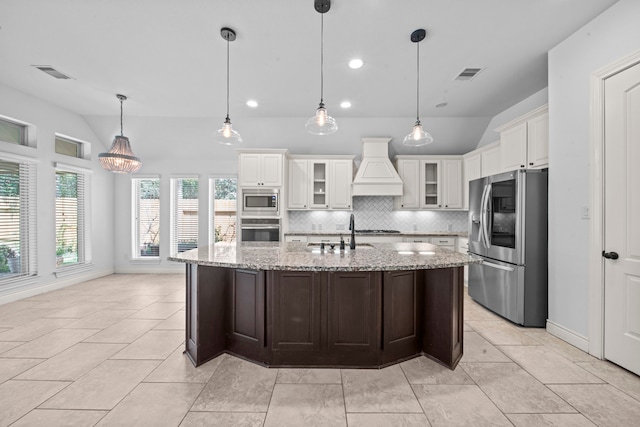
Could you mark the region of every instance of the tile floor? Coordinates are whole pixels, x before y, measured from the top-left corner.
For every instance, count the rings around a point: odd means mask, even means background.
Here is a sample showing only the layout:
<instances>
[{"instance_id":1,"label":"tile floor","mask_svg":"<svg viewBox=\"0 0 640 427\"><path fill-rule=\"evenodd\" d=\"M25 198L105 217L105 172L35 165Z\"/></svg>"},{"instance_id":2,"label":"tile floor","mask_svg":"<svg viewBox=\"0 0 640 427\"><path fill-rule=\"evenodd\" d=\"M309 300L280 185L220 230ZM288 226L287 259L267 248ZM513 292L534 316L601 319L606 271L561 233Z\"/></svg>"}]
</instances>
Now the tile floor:
<instances>
[{"instance_id":1,"label":"tile floor","mask_svg":"<svg viewBox=\"0 0 640 427\"><path fill-rule=\"evenodd\" d=\"M196 369L182 354L184 335L184 279L182 275L112 275L0 306L0 426L335 426L594 426L638 426L640 418L640 378L612 364L594 358L539 329L518 328L465 298L464 357L454 372L422 357L380 370L332 369L267 369L225 354Z\"/></svg>"}]
</instances>

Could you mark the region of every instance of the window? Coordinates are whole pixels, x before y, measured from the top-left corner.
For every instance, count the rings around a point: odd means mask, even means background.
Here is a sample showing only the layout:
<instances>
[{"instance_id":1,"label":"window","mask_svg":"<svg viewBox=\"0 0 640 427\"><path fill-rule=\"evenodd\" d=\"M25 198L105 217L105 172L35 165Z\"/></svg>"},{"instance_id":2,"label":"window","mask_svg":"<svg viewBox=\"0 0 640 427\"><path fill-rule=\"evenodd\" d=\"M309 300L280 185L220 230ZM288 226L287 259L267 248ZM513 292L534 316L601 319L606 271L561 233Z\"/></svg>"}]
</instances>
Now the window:
<instances>
[{"instance_id":1,"label":"window","mask_svg":"<svg viewBox=\"0 0 640 427\"><path fill-rule=\"evenodd\" d=\"M12 143L20 145L27 145L27 126L3 119L0 118L0 141Z\"/></svg>"},{"instance_id":2,"label":"window","mask_svg":"<svg viewBox=\"0 0 640 427\"><path fill-rule=\"evenodd\" d=\"M223 242L232 243L236 242L237 220L237 179L228 177L210 178L210 216L210 229L209 243Z\"/></svg>"},{"instance_id":3,"label":"window","mask_svg":"<svg viewBox=\"0 0 640 427\"><path fill-rule=\"evenodd\" d=\"M58 268L76 265L85 264L85 220L86 216L85 207L85 174L66 171L56 171L56 199L55 210L56 232L56 264Z\"/></svg>"},{"instance_id":4,"label":"window","mask_svg":"<svg viewBox=\"0 0 640 427\"><path fill-rule=\"evenodd\" d=\"M34 164L12 162L0 159L0 281L21 276L33 275L37 272L36 259L36 169Z\"/></svg>"},{"instance_id":5,"label":"window","mask_svg":"<svg viewBox=\"0 0 640 427\"><path fill-rule=\"evenodd\" d=\"M173 255L197 247L198 241L198 178L173 178L171 188L171 242L170 253Z\"/></svg>"},{"instance_id":6,"label":"window","mask_svg":"<svg viewBox=\"0 0 640 427\"><path fill-rule=\"evenodd\" d=\"M55 152L59 154L79 158L83 158L82 148L83 144L80 142L69 139L56 135L55 140Z\"/></svg>"},{"instance_id":7,"label":"window","mask_svg":"<svg viewBox=\"0 0 640 427\"><path fill-rule=\"evenodd\" d=\"M159 257L160 241L160 178L146 178L144 179L132 179L133 207L134 224L133 225L133 258L140 258Z\"/></svg>"}]
</instances>

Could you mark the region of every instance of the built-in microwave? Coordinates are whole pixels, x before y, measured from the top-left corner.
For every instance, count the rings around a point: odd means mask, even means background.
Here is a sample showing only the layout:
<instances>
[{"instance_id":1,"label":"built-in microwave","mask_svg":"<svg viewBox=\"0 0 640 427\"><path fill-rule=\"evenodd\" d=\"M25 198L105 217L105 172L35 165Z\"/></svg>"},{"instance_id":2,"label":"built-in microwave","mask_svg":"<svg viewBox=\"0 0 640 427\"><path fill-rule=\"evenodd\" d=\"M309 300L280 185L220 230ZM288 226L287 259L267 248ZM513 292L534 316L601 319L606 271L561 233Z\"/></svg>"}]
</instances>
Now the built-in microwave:
<instances>
[{"instance_id":1,"label":"built-in microwave","mask_svg":"<svg viewBox=\"0 0 640 427\"><path fill-rule=\"evenodd\" d=\"M247 215L274 216L278 216L279 212L279 189L245 189L242 194L242 212L243 216Z\"/></svg>"}]
</instances>

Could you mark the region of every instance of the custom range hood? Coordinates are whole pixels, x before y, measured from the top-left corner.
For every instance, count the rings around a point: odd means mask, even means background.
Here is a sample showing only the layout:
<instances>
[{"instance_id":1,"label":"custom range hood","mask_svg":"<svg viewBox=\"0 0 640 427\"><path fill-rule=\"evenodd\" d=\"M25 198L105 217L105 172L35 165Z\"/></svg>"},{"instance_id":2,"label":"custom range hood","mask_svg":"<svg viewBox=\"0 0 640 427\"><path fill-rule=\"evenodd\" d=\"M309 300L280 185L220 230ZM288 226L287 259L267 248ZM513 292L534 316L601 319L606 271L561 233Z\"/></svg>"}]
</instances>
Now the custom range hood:
<instances>
[{"instance_id":1,"label":"custom range hood","mask_svg":"<svg viewBox=\"0 0 640 427\"><path fill-rule=\"evenodd\" d=\"M363 148L362 160L355 177L353 181L352 192L353 196L399 196L403 194L403 182L392 164L388 156L388 144L392 138L362 138Z\"/></svg>"}]
</instances>

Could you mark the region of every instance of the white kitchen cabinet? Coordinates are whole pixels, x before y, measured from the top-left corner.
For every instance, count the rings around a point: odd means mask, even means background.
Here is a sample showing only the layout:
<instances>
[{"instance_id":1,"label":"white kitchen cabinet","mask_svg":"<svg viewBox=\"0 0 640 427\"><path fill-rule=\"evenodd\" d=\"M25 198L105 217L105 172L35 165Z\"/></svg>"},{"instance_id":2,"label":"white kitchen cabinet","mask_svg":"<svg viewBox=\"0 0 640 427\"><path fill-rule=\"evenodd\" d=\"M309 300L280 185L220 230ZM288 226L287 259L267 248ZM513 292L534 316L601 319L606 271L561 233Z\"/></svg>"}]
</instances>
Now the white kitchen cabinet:
<instances>
[{"instance_id":1,"label":"white kitchen cabinet","mask_svg":"<svg viewBox=\"0 0 640 427\"><path fill-rule=\"evenodd\" d=\"M411 243L430 243L430 238L427 236L407 236L409 237L404 237L402 241L404 242Z\"/></svg>"},{"instance_id":2,"label":"white kitchen cabinet","mask_svg":"<svg viewBox=\"0 0 640 427\"><path fill-rule=\"evenodd\" d=\"M454 251L456 250L456 237L444 237L440 236L438 237L431 237L430 239L430 243L449 250Z\"/></svg>"},{"instance_id":3,"label":"white kitchen cabinet","mask_svg":"<svg viewBox=\"0 0 640 427\"><path fill-rule=\"evenodd\" d=\"M273 150L269 152L239 151L238 183L239 187L281 187L283 184L283 177L284 157L287 150Z\"/></svg>"},{"instance_id":4,"label":"white kitchen cabinet","mask_svg":"<svg viewBox=\"0 0 640 427\"><path fill-rule=\"evenodd\" d=\"M396 161L396 167L399 175L403 182L403 195L395 198L394 202L396 209L418 209L420 206L420 159L402 159Z\"/></svg>"},{"instance_id":5,"label":"white kitchen cabinet","mask_svg":"<svg viewBox=\"0 0 640 427\"><path fill-rule=\"evenodd\" d=\"M287 188L288 196L287 201L289 209L307 209L309 201L309 179L308 164L307 160L299 159L290 159L288 162L288 184Z\"/></svg>"},{"instance_id":6,"label":"white kitchen cabinet","mask_svg":"<svg viewBox=\"0 0 640 427\"><path fill-rule=\"evenodd\" d=\"M291 236L292 235L288 236L285 236L285 242L307 242L308 240L307 236L301 236L297 235Z\"/></svg>"},{"instance_id":7,"label":"white kitchen cabinet","mask_svg":"<svg viewBox=\"0 0 640 427\"><path fill-rule=\"evenodd\" d=\"M503 172L524 168L539 168L548 166L548 106L545 105L506 124L496 129L500 134L500 139L501 169Z\"/></svg>"},{"instance_id":8,"label":"white kitchen cabinet","mask_svg":"<svg viewBox=\"0 0 640 427\"><path fill-rule=\"evenodd\" d=\"M329 202L331 209L352 209L352 191L353 169L353 159L335 159L330 161Z\"/></svg>"},{"instance_id":9,"label":"white kitchen cabinet","mask_svg":"<svg viewBox=\"0 0 640 427\"><path fill-rule=\"evenodd\" d=\"M329 162L324 160L309 160L309 172L310 178L308 182L310 193L309 207L312 209L328 209L329 207L328 187L329 179Z\"/></svg>"},{"instance_id":10,"label":"white kitchen cabinet","mask_svg":"<svg viewBox=\"0 0 640 427\"><path fill-rule=\"evenodd\" d=\"M485 147L481 152L481 177L490 176L501 172L502 170L501 156L500 141L497 141Z\"/></svg>"},{"instance_id":11,"label":"white kitchen cabinet","mask_svg":"<svg viewBox=\"0 0 640 427\"><path fill-rule=\"evenodd\" d=\"M395 243L402 242L403 240L402 236L385 235L375 235L377 236L369 235L363 236L355 235L356 243L356 249L358 244L369 243Z\"/></svg>"},{"instance_id":12,"label":"white kitchen cabinet","mask_svg":"<svg viewBox=\"0 0 640 427\"><path fill-rule=\"evenodd\" d=\"M401 210L410 209L462 209L464 204L462 160L462 156L395 156L396 167L403 182L403 195L395 198L394 203L395 209Z\"/></svg>"},{"instance_id":13,"label":"white kitchen cabinet","mask_svg":"<svg viewBox=\"0 0 640 427\"><path fill-rule=\"evenodd\" d=\"M460 209L464 207L462 180L463 180L462 161L458 159L446 159L442 161L442 204L445 209Z\"/></svg>"},{"instance_id":14,"label":"white kitchen cabinet","mask_svg":"<svg viewBox=\"0 0 640 427\"><path fill-rule=\"evenodd\" d=\"M527 154L528 168L538 168L548 166L549 160L549 121L548 110L546 112L530 119L528 122L527 149Z\"/></svg>"},{"instance_id":15,"label":"white kitchen cabinet","mask_svg":"<svg viewBox=\"0 0 640 427\"><path fill-rule=\"evenodd\" d=\"M421 207L426 209L442 207L441 198L441 185L442 181L441 174L441 164L439 160L423 160L421 163L421 182L422 190Z\"/></svg>"},{"instance_id":16,"label":"white kitchen cabinet","mask_svg":"<svg viewBox=\"0 0 640 427\"><path fill-rule=\"evenodd\" d=\"M291 210L299 210L310 209L314 210L339 209L352 210L352 195L351 188L353 177L353 156L334 156L338 158L317 158L312 156L294 155L288 159L288 196L287 208Z\"/></svg>"},{"instance_id":17,"label":"white kitchen cabinet","mask_svg":"<svg viewBox=\"0 0 640 427\"><path fill-rule=\"evenodd\" d=\"M469 196L469 182L477 179L481 178L481 153L475 152L470 153L470 154L463 156L463 208L468 210Z\"/></svg>"}]
</instances>

